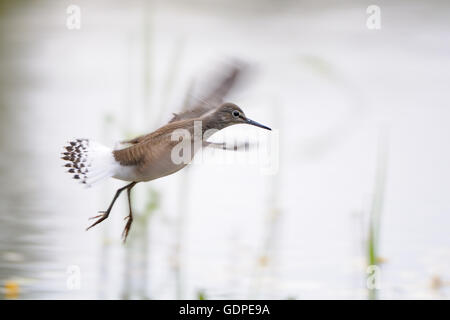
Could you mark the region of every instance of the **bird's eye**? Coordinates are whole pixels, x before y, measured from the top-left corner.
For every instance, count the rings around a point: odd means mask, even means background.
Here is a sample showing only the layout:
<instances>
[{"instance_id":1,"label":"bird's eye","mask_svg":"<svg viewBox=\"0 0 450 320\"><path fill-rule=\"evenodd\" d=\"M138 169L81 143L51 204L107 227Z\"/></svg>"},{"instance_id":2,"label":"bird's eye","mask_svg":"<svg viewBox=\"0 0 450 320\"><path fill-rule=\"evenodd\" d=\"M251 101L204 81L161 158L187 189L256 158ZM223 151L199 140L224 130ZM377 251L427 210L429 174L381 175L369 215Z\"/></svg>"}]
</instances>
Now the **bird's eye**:
<instances>
[{"instance_id":1,"label":"bird's eye","mask_svg":"<svg viewBox=\"0 0 450 320\"><path fill-rule=\"evenodd\" d=\"M233 117L238 118L240 114L239 111L235 110L232 112Z\"/></svg>"}]
</instances>

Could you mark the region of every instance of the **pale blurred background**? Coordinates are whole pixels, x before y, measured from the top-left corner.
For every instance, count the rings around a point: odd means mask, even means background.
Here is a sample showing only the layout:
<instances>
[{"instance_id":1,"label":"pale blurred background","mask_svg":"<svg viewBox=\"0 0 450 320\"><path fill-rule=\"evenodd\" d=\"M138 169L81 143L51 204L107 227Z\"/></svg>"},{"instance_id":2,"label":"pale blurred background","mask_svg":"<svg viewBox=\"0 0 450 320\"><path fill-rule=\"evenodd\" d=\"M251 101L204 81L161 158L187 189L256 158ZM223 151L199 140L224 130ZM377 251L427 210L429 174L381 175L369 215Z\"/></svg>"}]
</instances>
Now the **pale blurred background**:
<instances>
[{"instance_id":1,"label":"pale blurred background","mask_svg":"<svg viewBox=\"0 0 450 320\"><path fill-rule=\"evenodd\" d=\"M447 142L450 136L450 3L446 1L239 1L235 0L159 1L8 1L0 2L0 288L1 298L38 299L247 299L388 299L447 299L450 295L450 153ZM70 138L87 137L111 146L118 140L145 133L166 123L181 106L190 84L207 80L206 73L231 57L250 63L255 71L244 86L229 98L244 109L248 116L279 131L279 169L275 175L263 175L256 165L199 164L164 179L137 185L134 191L136 217L126 246L119 239L127 210L125 195L107 221L85 233L89 218L107 207L116 189L124 184L113 179L87 190L66 175L59 156L63 146ZM381 30L367 28L368 5L378 5L381 10ZM81 8L81 29L69 30L66 25L70 4ZM367 265L377 265L379 290L369 290L366 282L372 279ZM225 130L238 133L242 128L234 127Z\"/></svg>"}]
</instances>

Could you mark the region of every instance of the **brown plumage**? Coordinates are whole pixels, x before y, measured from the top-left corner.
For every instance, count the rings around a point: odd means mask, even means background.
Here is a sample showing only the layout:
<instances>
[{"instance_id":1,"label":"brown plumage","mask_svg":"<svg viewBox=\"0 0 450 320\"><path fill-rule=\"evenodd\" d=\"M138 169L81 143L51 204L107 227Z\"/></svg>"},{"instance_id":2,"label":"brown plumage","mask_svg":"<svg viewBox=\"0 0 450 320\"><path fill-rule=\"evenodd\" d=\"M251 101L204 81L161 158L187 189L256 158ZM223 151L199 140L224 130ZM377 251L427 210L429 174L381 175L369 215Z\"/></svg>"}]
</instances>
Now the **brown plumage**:
<instances>
[{"instance_id":1,"label":"brown plumage","mask_svg":"<svg viewBox=\"0 0 450 320\"><path fill-rule=\"evenodd\" d=\"M122 144L130 144L130 146L123 149L113 151L114 158L123 166L137 165L140 169L144 168L162 153L168 149L172 149L179 141L171 141L171 134L178 129L186 129L193 133L194 121L193 119L189 119L170 123L149 134L143 135L128 141L123 141Z\"/></svg>"}]
</instances>

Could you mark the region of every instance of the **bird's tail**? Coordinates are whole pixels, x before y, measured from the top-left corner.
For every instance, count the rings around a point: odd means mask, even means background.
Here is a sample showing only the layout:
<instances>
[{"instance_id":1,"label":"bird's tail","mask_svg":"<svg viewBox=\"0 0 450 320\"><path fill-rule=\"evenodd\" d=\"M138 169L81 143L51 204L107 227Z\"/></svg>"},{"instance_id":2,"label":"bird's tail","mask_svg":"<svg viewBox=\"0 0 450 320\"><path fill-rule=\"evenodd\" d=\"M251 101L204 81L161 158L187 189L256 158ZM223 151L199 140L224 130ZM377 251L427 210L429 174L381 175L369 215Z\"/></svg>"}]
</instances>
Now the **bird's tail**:
<instances>
[{"instance_id":1,"label":"bird's tail","mask_svg":"<svg viewBox=\"0 0 450 320\"><path fill-rule=\"evenodd\" d=\"M61 159L66 161L64 167L66 167L68 173L72 174L73 178L78 180L87 186L91 186L96 183L114 175L117 165L112 153L112 149L88 139L77 139L68 142L68 143L64 148Z\"/></svg>"}]
</instances>

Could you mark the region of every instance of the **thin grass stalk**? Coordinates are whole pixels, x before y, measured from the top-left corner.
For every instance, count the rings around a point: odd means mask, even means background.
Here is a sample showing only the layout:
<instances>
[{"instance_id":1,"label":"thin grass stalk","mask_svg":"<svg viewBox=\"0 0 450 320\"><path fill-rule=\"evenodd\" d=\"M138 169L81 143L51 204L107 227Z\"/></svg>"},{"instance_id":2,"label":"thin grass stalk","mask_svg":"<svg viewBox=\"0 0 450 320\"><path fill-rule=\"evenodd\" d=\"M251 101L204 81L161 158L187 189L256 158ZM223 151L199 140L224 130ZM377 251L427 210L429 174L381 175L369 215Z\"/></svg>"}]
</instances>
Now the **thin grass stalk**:
<instances>
[{"instance_id":1,"label":"thin grass stalk","mask_svg":"<svg viewBox=\"0 0 450 320\"><path fill-rule=\"evenodd\" d=\"M375 178L375 183L371 209L369 218L367 252L367 260L368 266L378 266L379 262L379 249L381 222L380 224L384 199L386 182L388 155L388 134L385 129L381 129L381 132L378 141L377 162L377 166ZM373 287L372 288L368 287L368 298L372 300L377 299L377 289ZM369 277L374 275L368 274Z\"/></svg>"}]
</instances>

